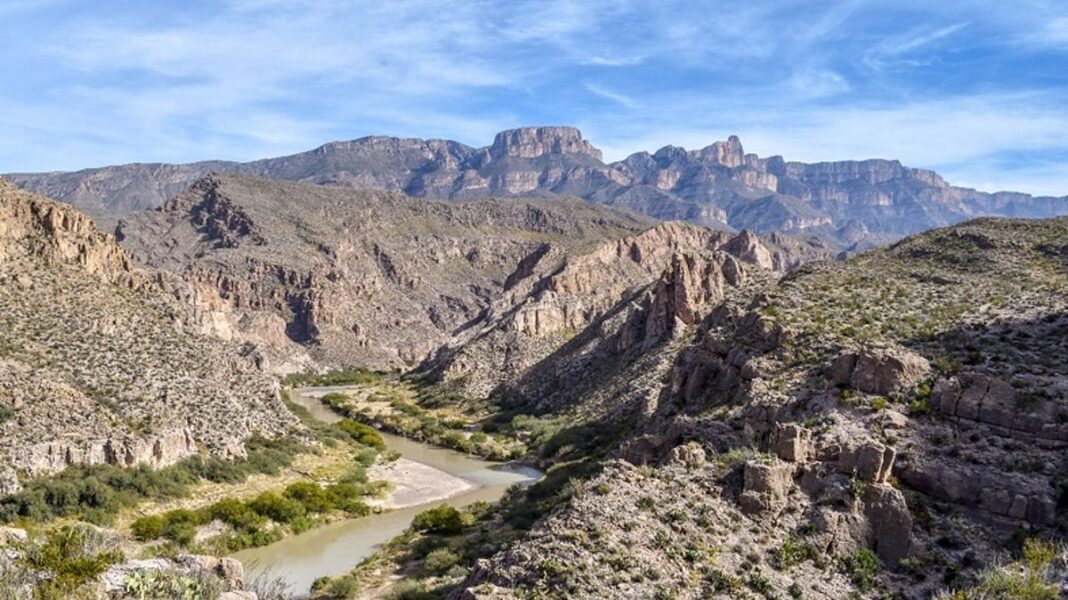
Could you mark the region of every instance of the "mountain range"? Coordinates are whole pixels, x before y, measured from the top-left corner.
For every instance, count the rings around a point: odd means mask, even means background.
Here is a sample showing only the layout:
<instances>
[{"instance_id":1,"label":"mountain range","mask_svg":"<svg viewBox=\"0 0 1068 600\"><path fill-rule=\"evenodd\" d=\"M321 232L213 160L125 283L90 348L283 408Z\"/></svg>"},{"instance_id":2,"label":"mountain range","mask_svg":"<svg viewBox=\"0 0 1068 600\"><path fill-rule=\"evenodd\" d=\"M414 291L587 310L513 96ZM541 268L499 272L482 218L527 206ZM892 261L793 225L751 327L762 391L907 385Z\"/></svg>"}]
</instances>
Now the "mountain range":
<instances>
[{"instance_id":1,"label":"mountain range","mask_svg":"<svg viewBox=\"0 0 1068 600\"><path fill-rule=\"evenodd\" d=\"M669 145L653 153L637 152L620 161L605 163L601 152L572 127L527 127L500 132L489 146L477 148L453 141L374 136L327 144L306 152L243 163L212 161L184 164L135 164L88 169L75 172L15 173L4 176L20 186L73 204L109 228L123 213L159 207L211 172L227 172L330 186L402 192L409 196L442 199L529 196L574 196L593 202L630 209L663 220L684 220L709 227L822 235L844 248L860 249L895 240L909 234L982 216L1049 217L1068 212L1068 197L1039 197L1013 192L988 193L950 185L935 172L903 166L899 161L879 159L808 164L746 153L736 136L695 151Z\"/></svg>"}]
</instances>

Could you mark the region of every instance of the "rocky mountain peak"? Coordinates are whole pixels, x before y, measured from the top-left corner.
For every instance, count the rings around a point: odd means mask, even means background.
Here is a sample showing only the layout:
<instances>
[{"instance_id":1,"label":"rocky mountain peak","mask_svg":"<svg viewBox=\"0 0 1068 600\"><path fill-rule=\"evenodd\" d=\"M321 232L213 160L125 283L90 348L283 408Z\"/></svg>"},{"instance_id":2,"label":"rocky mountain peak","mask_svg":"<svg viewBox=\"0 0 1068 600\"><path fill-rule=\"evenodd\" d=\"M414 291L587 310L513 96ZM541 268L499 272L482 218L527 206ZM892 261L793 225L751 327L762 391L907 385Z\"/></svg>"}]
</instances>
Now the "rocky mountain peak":
<instances>
[{"instance_id":1,"label":"rocky mountain peak","mask_svg":"<svg viewBox=\"0 0 1068 600\"><path fill-rule=\"evenodd\" d=\"M588 156L599 161L603 159L601 151L590 144L576 127L558 126L544 126L542 127L526 127L502 131L497 134L490 149L490 154L496 157L509 157L534 158L549 154L574 154Z\"/></svg>"},{"instance_id":2,"label":"rocky mountain peak","mask_svg":"<svg viewBox=\"0 0 1068 600\"><path fill-rule=\"evenodd\" d=\"M742 166L745 162L745 157L744 150L739 137L735 135L731 135L727 141L716 142L700 150L698 154L701 159L713 162L728 167L735 167Z\"/></svg>"}]
</instances>

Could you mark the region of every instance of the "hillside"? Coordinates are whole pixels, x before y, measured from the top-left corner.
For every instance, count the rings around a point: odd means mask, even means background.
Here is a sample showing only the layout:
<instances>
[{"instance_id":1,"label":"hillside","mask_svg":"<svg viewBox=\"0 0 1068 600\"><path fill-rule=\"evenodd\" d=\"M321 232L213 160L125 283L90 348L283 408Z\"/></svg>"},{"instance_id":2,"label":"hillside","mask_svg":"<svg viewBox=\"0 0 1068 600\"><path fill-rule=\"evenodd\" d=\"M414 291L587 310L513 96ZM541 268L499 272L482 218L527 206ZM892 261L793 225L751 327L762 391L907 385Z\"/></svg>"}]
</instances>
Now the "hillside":
<instances>
[{"instance_id":1,"label":"hillside","mask_svg":"<svg viewBox=\"0 0 1068 600\"><path fill-rule=\"evenodd\" d=\"M221 457L244 456L246 440L256 433L271 437L302 430L279 399L276 382L263 375L239 346L223 343L208 333L209 317L193 300L191 291L179 279L157 272L136 268L111 236L98 231L88 217L65 205L21 190L0 179L0 494L12 493L20 488L19 477L33 477L59 471L69 466L105 463L127 466L146 464L158 468L202 451Z\"/></svg>"},{"instance_id":2,"label":"hillside","mask_svg":"<svg viewBox=\"0 0 1068 600\"><path fill-rule=\"evenodd\" d=\"M572 597L881 597L895 592L920 599L945 588L966 587L1025 537L1064 536L1068 503L1068 353L1068 219L1037 221L984 219L920 235L841 263L812 263L780 279L757 278L716 300L670 342L615 354L587 372L594 385L557 385L555 405L572 411L599 402L601 419L594 431L621 425L628 434L609 445L598 474L561 492L555 509L515 543L480 563L459 587L475 597L499 598L536 593ZM666 276L660 285L677 288L677 275ZM553 369L566 379L568 360Z\"/></svg>"},{"instance_id":3,"label":"hillside","mask_svg":"<svg viewBox=\"0 0 1068 600\"><path fill-rule=\"evenodd\" d=\"M284 373L316 366L359 366L385 369L416 365L447 341L464 336L504 288L520 262L548 245L568 253L643 230L654 223L649 219L573 200L479 201L444 203L416 199L392 192L351 190L282 182L245 176L215 175L200 180L188 191L156 211L131 215L117 228L120 241L136 260L176 273L193 286L200 301L217 315L217 330L225 337L256 342L262 368Z\"/></svg>"},{"instance_id":4,"label":"hillside","mask_svg":"<svg viewBox=\"0 0 1068 600\"><path fill-rule=\"evenodd\" d=\"M414 197L449 199L495 196L576 196L598 203L629 208L661 220L683 220L716 227L824 235L845 248L866 248L934 227L945 226L979 216L1050 217L1068 212L1067 198L1036 197L1011 191L992 194L950 185L935 172L906 167L897 161L880 159L809 164L745 153L737 136L694 151L668 145L652 153L638 152L617 163L604 163L601 152L572 127L530 127L500 132L491 145L479 149L448 140L405 139L377 136L327 144L305 153L244 163L213 161L185 165L135 164L64 173L8 174L19 185L69 202L89 212L109 227L121 213L159 206L211 172L228 172L341 187L398 191Z\"/></svg>"}]
</instances>

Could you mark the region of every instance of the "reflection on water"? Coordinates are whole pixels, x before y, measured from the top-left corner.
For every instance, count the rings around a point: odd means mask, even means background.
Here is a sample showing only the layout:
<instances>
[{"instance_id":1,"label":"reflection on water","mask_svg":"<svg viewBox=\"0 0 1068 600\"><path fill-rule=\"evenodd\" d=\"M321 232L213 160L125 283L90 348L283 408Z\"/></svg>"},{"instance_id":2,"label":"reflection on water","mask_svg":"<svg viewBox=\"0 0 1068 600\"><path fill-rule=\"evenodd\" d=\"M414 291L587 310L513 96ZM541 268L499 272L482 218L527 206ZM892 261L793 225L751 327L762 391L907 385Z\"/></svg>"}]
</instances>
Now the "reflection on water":
<instances>
[{"instance_id":1,"label":"reflection on water","mask_svg":"<svg viewBox=\"0 0 1068 600\"><path fill-rule=\"evenodd\" d=\"M472 482L480 487L445 500L326 525L283 540L269 546L244 550L233 555L246 565L246 579L251 580L264 573L284 579L296 593L306 593L316 578L343 574L371 554L383 543L400 534L411 522L414 515L430 506L444 502L459 508L477 501L496 502L512 484L529 484L541 476L541 472L531 468L490 462L459 453L383 433L388 448L409 459L421 462ZM315 399L330 391L344 391L345 385L331 388L307 388L293 394L293 401L307 408L315 418L328 422L336 422L339 417Z\"/></svg>"}]
</instances>

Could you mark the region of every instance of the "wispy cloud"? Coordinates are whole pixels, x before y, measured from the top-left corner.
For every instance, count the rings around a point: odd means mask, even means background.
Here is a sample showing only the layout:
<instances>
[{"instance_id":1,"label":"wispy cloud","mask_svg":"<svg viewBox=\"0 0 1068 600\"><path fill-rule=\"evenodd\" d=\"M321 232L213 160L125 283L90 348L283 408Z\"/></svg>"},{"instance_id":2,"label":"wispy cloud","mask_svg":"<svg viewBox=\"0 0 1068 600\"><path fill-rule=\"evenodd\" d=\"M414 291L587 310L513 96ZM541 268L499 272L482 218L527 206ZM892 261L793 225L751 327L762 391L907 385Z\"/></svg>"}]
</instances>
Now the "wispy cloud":
<instances>
[{"instance_id":1,"label":"wispy cloud","mask_svg":"<svg viewBox=\"0 0 1068 600\"><path fill-rule=\"evenodd\" d=\"M595 96L605 99L629 109L634 109L640 106L639 102L625 95L611 90L598 84L588 82L584 84L585 89Z\"/></svg>"},{"instance_id":2,"label":"wispy cloud","mask_svg":"<svg viewBox=\"0 0 1068 600\"><path fill-rule=\"evenodd\" d=\"M924 28L908 32L902 35L891 37L872 47L865 54L865 63L872 68L881 68L893 63L920 64L930 59L935 54L929 53L919 59L915 56L917 52L929 46L952 36L966 27L968 23L956 23L947 26L934 28Z\"/></svg>"},{"instance_id":3,"label":"wispy cloud","mask_svg":"<svg viewBox=\"0 0 1068 600\"><path fill-rule=\"evenodd\" d=\"M1045 44L1052 45L1068 49L1068 17L1059 17L1051 19L1038 33L1037 39Z\"/></svg>"}]
</instances>

